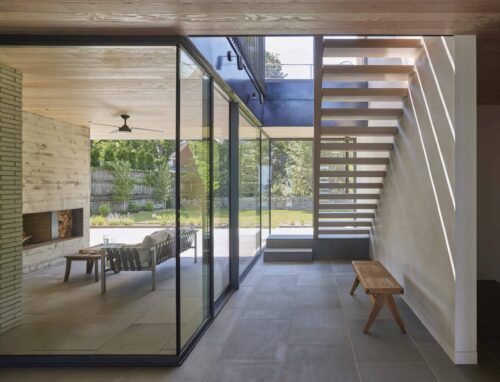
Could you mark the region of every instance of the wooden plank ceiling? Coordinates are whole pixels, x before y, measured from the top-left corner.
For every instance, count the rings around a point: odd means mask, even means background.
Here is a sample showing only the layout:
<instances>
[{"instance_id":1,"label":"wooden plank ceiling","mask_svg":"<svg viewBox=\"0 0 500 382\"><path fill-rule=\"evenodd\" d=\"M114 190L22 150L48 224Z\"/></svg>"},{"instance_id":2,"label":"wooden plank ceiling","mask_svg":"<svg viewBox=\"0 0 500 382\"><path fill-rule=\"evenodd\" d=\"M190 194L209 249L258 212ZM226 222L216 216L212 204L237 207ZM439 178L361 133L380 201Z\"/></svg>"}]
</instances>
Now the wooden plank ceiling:
<instances>
[{"instance_id":1,"label":"wooden plank ceiling","mask_svg":"<svg viewBox=\"0 0 500 382\"><path fill-rule=\"evenodd\" d=\"M500 1L496 0L323 0L203 0L104 0L100 1L62 0L2 0L0 4L0 33L112 34L201 35L244 35L248 34L271 35L312 34L418 35L478 34L478 79L479 103L500 103L500 81L488 74L491 67L496 69L500 54Z\"/></svg>"},{"instance_id":2,"label":"wooden plank ceiling","mask_svg":"<svg viewBox=\"0 0 500 382\"><path fill-rule=\"evenodd\" d=\"M90 127L91 139L175 139L176 71L176 47L0 47L0 62L23 72L23 110L76 125ZM181 108L182 138L200 138L202 129L202 73L189 61L185 65L181 78ZM128 124L133 129L131 133L117 131L117 127L122 125L121 113L131 115ZM223 114L224 106L220 102L216 104L216 115Z\"/></svg>"}]
</instances>

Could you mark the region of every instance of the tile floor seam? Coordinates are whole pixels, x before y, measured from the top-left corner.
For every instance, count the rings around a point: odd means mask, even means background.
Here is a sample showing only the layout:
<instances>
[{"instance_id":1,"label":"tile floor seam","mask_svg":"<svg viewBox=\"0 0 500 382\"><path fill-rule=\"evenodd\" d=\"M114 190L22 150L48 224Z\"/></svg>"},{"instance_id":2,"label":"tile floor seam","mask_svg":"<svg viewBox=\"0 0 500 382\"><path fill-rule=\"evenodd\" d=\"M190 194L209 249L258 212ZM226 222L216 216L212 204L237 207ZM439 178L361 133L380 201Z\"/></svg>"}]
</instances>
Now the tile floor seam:
<instances>
[{"instance_id":1,"label":"tile floor seam","mask_svg":"<svg viewBox=\"0 0 500 382\"><path fill-rule=\"evenodd\" d=\"M358 376L359 381L362 382L362 379L358 361L356 355L352 338L350 325L347 323L347 330L350 345L356 367L356 371ZM340 306L341 304L342 311L347 322L347 318L345 316L344 306L343 305L342 298L340 298L340 293L338 290L339 287L337 279L335 281L337 285L337 291L339 294ZM332 263L332 269L333 267L333 261Z\"/></svg>"},{"instance_id":2,"label":"tile floor seam","mask_svg":"<svg viewBox=\"0 0 500 382\"><path fill-rule=\"evenodd\" d=\"M437 382L447 382L445 381L441 381L441 380L438 375L427 360L420 348L409 332L407 332L407 334L414 345L421 356L424 362L430 370L432 374L436 379Z\"/></svg>"}]
</instances>

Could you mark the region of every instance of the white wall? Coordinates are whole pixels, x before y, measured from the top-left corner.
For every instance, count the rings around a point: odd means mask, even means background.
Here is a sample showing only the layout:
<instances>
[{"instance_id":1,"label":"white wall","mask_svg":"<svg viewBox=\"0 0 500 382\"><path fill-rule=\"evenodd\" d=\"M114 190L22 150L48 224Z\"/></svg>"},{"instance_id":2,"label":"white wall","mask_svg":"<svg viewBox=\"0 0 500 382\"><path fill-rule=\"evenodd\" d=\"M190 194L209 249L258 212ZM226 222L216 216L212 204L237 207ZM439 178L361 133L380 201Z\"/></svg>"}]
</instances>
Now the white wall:
<instances>
[{"instance_id":1,"label":"white wall","mask_svg":"<svg viewBox=\"0 0 500 382\"><path fill-rule=\"evenodd\" d=\"M471 277L470 267L475 273L475 121L475 84L465 98L457 93L471 86L471 80L475 81L475 56L472 63L461 53L465 48L474 51L469 38L463 37L448 38L449 50L445 49L444 39L440 37L425 37L425 45L416 60L416 72L409 81L410 96L404 102L404 116L400 123L399 133L395 140L395 146L376 217L371 244L371 256L382 261L405 287L405 299L448 354L456 363L472 363L476 362L475 323L475 275ZM466 141L473 143L473 148L464 147ZM465 63L468 70L461 69ZM459 60L453 56L460 54Z\"/></svg>"}]
</instances>

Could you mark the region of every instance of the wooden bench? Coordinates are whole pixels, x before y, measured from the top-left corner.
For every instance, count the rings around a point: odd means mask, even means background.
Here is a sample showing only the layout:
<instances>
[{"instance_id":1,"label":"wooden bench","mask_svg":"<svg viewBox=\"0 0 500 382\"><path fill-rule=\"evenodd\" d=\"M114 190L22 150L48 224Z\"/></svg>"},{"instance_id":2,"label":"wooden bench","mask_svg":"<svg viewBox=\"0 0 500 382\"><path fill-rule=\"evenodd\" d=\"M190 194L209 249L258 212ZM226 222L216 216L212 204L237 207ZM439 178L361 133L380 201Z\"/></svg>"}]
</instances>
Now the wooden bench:
<instances>
[{"instance_id":1,"label":"wooden bench","mask_svg":"<svg viewBox=\"0 0 500 382\"><path fill-rule=\"evenodd\" d=\"M398 324L402 333L406 333L406 329L398 310L393 295L396 294L404 294L404 289L379 261L353 261L352 263L356 276L349 295L353 295L358 285L361 284L365 290L365 293L372 299L373 306L363 332L368 333L373 323L385 303Z\"/></svg>"}]
</instances>

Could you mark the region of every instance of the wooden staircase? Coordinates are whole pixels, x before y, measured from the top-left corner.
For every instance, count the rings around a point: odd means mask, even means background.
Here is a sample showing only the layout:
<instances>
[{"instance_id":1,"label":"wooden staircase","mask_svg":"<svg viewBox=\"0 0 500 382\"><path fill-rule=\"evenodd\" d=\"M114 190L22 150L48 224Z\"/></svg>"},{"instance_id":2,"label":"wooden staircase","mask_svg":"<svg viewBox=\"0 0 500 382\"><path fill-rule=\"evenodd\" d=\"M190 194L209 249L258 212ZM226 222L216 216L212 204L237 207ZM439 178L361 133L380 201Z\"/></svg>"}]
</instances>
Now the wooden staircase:
<instances>
[{"instance_id":1,"label":"wooden staircase","mask_svg":"<svg viewBox=\"0 0 500 382\"><path fill-rule=\"evenodd\" d=\"M370 38L344 39L315 37L315 60L314 175L315 188L314 199L314 238L329 238L341 235L369 235L390 161L390 153L394 148L394 138L398 133L398 121L405 115L401 103L408 94L408 80L414 69L411 59L421 50L422 43L420 38Z\"/></svg>"}]
</instances>

